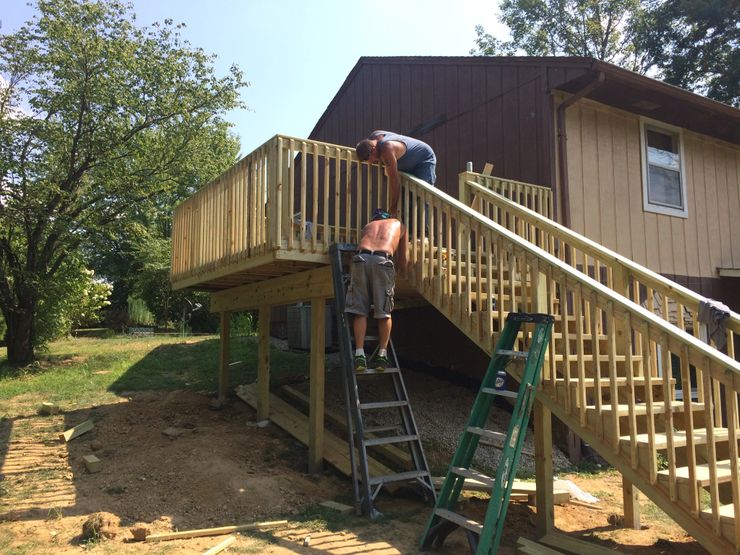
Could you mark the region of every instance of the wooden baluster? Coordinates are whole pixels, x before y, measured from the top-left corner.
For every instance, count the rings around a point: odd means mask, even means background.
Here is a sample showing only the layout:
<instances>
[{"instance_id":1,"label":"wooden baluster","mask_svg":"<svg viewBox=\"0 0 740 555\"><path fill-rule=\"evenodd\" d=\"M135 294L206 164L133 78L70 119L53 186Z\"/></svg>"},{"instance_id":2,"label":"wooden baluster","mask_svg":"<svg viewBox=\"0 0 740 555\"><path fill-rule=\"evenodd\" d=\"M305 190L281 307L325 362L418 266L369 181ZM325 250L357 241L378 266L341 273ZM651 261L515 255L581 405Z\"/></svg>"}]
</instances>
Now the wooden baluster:
<instances>
[{"instance_id":1,"label":"wooden baluster","mask_svg":"<svg viewBox=\"0 0 740 555\"><path fill-rule=\"evenodd\" d=\"M438 201L436 197L434 197L437 210L435 219L436 239L436 267L437 265L436 276L435 297L437 300L437 306L442 306L443 292L443 253L445 252L443 240L443 219L442 215L443 209L443 203Z\"/></svg>"},{"instance_id":2,"label":"wooden baluster","mask_svg":"<svg viewBox=\"0 0 740 555\"><path fill-rule=\"evenodd\" d=\"M318 218L319 179L319 164L318 143L313 143L312 168L312 211L311 220L312 224L311 237L311 252L317 252ZM359 208L360 204L358 201L358 226L359 224ZM359 166L358 168L358 182L359 182ZM359 188L361 184L357 183L357 187Z\"/></svg>"},{"instance_id":3,"label":"wooden baluster","mask_svg":"<svg viewBox=\"0 0 740 555\"><path fill-rule=\"evenodd\" d=\"M648 442L649 479L651 484L657 483L657 452L656 445L655 424L653 406L653 380L652 363L653 349L651 345L650 330L650 326L645 323L642 327L642 354L645 371L644 373L646 414L646 423Z\"/></svg>"},{"instance_id":4,"label":"wooden baluster","mask_svg":"<svg viewBox=\"0 0 740 555\"><path fill-rule=\"evenodd\" d=\"M472 229L470 225L470 220L466 218L465 230L466 252L467 250L466 259L465 301L464 314L463 319L465 327L468 333L472 333L471 311L472 309L472 278L473 274L472 267Z\"/></svg>"},{"instance_id":5,"label":"wooden baluster","mask_svg":"<svg viewBox=\"0 0 740 555\"><path fill-rule=\"evenodd\" d=\"M701 369L699 367L695 367L696 378L697 386L697 398L699 403L704 403L705 401L704 382ZM693 321L693 327L694 335L697 339L701 340L700 333L700 324L698 320L698 310L695 310L692 315ZM711 394L708 391L707 394Z\"/></svg>"},{"instance_id":6,"label":"wooden baluster","mask_svg":"<svg viewBox=\"0 0 740 555\"><path fill-rule=\"evenodd\" d=\"M487 290L488 296L486 302L486 329L488 349L491 353L495 347L494 337L493 316L494 306L493 308L495 290L493 284L494 247L494 243L493 234L488 229L486 239L488 247L486 255L486 274Z\"/></svg>"},{"instance_id":7,"label":"wooden baluster","mask_svg":"<svg viewBox=\"0 0 740 555\"><path fill-rule=\"evenodd\" d=\"M300 211L299 242L301 252L305 252L306 246L305 241L307 213L306 214L307 196L307 168L308 164L307 153L307 144L305 141L301 141L301 165L300 188ZM349 217L349 211L346 212L348 219Z\"/></svg>"},{"instance_id":8,"label":"wooden baluster","mask_svg":"<svg viewBox=\"0 0 740 555\"><path fill-rule=\"evenodd\" d=\"M345 206L344 210L345 218L345 241L352 243L352 226L351 217L353 204L357 202L353 198L351 188L351 176L352 154L350 150L345 150ZM387 206L386 202L383 206Z\"/></svg>"},{"instance_id":9,"label":"wooden baluster","mask_svg":"<svg viewBox=\"0 0 740 555\"><path fill-rule=\"evenodd\" d=\"M669 477L669 495L672 501L677 500L676 483L676 457L674 437L673 405L672 380L671 359L668 342L668 337L665 333L662 339L661 348L663 383L664 424L667 440L667 453ZM666 304L664 297L664 306Z\"/></svg>"},{"instance_id":10,"label":"wooden baluster","mask_svg":"<svg viewBox=\"0 0 740 555\"><path fill-rule=\"evenodd\" d=\"M324 160L323 199L323 222L322 226L323 232L322 239L325 250L333 242L331 239L329 203L330 193L330 157L327 150L325 151ZM366 171L370 167L366 164L365 164Z\"/></svg>"},{"instance_id":11,"label":"wooden baluster","mask_svg":"<svg viewBox=\"0 0 740 555\"><path fill-rule=\"evenodd\" d=\"M692 393L688 347L684 344L680 351L681 383L687 443L686 448L686 463L688 467L688 473L690 488L690 510L695 517L699 516L700 508L699 489L701 488L697 485L696 466L696 452L694 432L694 415L692 409Z\"/></svg>"},{"instance_id":12,"label":"wooden baluster","mask_svg":"<svg viewBox=\"0 0 740 555\"><path fill-rule=\"evenodd\" d=\"M286 228L287 234L287 245L289 250L294 249L294 238L295 234L293 230L294 222L293 216L295 205L295 141L290 138L289 145L289 151L288 151L290 163L289 174L289 184L287 210Z\"/></svg>"},{"instance_id":13,"label":"wooden baluster","mask_svg":"<svg viewBox=\"0 0 740 555\"><path fill-rule=\"evenodd\" d=\"M719 487L716 464L717 460L716 453L715 422L713 417L715 406L721 402L720 396L714 396L714 390L712 382L710 362L709 358L705 356L702 375L704 381L705 401L706 451L706 455L710 481L709 494L712 513L712 522L714 531L718 536L721 532L721 527Z\"/></svg>"},{"instance_id":14,"label":"wooden baluster","mask_svg":"<svg viewBox=\"0 0 740 555\"><path fill-rule=\"evenodd\" d=\"M504 272L504 257L506 256L506 252L504 248L503 236L498 236L497 243L497 271L498 275L497 284L497 297L498 319L498 330L500 333L503 329L504 323Z\"/></svg>"},{"instance_id":15,"label":"wooden baluster","mask_svg":"<svg viewBox=\"0 0 740 555\"><path fill-rule=\"evenodd\" d=\"M619 400L619 394L617 382L617 364L616 360L617 354L616 335L617 333L613 302L609 301L606 307L608 348L610 390L609 394L611 403L612 415L611 419L612 423L612 446L614 453L618 454L620 450L619 439L621 434L620 429ZM598 342L598 337L594 340Z\"/></svg>"},{"instance_id":16,"label":"wooden baluster","mask_svg":"<svg viewBox=\"0 0 740 555\"><path fill-rule=\"evenodd\" d=\"M587 416L586 407L587 401L585 380L585 376L584 329L584 315L585 305L582 290L582 286L579 282L575 287L575 297L574 308L576 320L577 362L578 360L578 377L579 381L578 388L578 399L580 415L580 423L582 427L587 427ZM567 310L564 310L563 325L568 327Z\"/></svg>"},{"instance_id":17,"label":"wooden baluster","mask_svg":"<svg viewBox=\"0 0 740 555\"><path fill-rule=\"evenodd\" d=\"M571 357L570 334L568 319L568 296L565 277L560 280L560 293L561 334L563 345L563 371L562 371L565 387L565 401L566 411L570 414L574 409L574 405L572 397L571 370ZM578 392L585 387L583 380L585 377L585 371L583 378L579 375ZM574 315L579 308L576 304L576 300L574 297L573 304ZM582 339L582 334L580 334L579 338ZM551 343L555 343L554 338Z\"/></svg>"},{"instance_id":18,"label":"wooden baluster","mask_svg":"<svg viewBox=\"0 0 740 555\"><path fill-rule=\"evenodd\" d=\"M476 308L477 314L474 320L475 330L475 335L480 341L483 331L483 324L482 319L484 314L483 303L482 262L483 250L482 227L479 221L476 226L476 270L475 274L476 278Z\"/></svg>"},{"instance_id":19,"label":"wooden baluster","mask_svg":"<svg viewBox=\"0 0 740 555\"><path fill-rule=\"evenodd\" d=\"M446 235L447 263L445 280L446 302L448 313L453 313L454 308L454 304L452 296L452 283L453 265L457 256L453 250L452 231L453 224L452 219L451 212L447 211L447 218Z\"/></svg>"},{"instance_id":20,"label":"wooden baluster","mask_svg":"<svg viewBox=\"0 0 740 555\"><path fill-rule=\"evenodd\" d=\"M589 309L590 319L590 331L592 339L592 369L594 377L595 405L598 427L598 433L600 437L604 438L604 432L602 412L602 404L603 398L601 378L601 370L599 328L597 323L600 317L596 293L592 292L590 296L590 305Z\"/></svg>"},{"instance_id":21,"label":"wooden baluster","mask_svg":"<svg viewBox=\"0 0 740 555\"><path fill-rule=\"evenodd\" d=\"M738 454L738 433L737 429L738 417L738 411L737 392L735 388L737 385L737 375L733 375L725 385L725 402L728 425L729 455L731 475L732 502L735 516L734 523L734 542L736 553L740 548L740 473L738 470L738 465L740 461Z\"/></svg>"},{"instance_id":22,"label":"wooden baluster","mask_svg":"<svg viewBox=\"0 0 740 555\"><path fill-rule=\"evenodd\" d=\"M628 406L628 424L630 439L630 459L632 468L637 470L639 463L639 456L637 444L637 422L635 406L634 362L633 361L633 333L631 318L631 314L626 311L624 328L625 332L624 345L625 343L626 369L627 396Z\"/></svg>"}]
</instances>

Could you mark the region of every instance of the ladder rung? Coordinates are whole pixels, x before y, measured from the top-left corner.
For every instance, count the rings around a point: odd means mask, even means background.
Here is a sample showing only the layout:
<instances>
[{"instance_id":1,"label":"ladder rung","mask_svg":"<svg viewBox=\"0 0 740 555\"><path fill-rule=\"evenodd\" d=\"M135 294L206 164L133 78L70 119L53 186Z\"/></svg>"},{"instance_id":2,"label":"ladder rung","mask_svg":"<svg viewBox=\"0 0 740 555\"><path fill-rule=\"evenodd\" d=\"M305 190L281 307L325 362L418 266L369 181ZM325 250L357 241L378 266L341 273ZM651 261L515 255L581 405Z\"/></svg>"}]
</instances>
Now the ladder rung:
<instances>
[{"instance_id":1,"label":"ladder rung","mask_svg":"<svg viewBox=\"0 0 740 555\"><path fill-rule=\"evenodd\" d=\"M495 352L495 354L523 360L527 359L529 352L500 349Z\"/></svg>"},{"instance_id":2,"label":"ladder rung","mask_svg":"<svg viewBox=\"0 0 740 555\"><path fill-rule=\"evenodd\" d=\"M446 509L436 509L435 514L440 517L469 530L479 535L482 533L483 527L481 524L468 518L453 512Z\"/></svg>"},{"instance_id":3,"label":"ladder rung","mask_svg":"<svg viewBox=\"0 0 740 555\"><path fill-rule=\"evenodd\" d=\"M395 367L389 367L384 370L380 371L374 368L369 367L362 371L356 372L355 373L356 376L371 375L379 375L386 374L399 373L399 369Z\"/></svg>"},{"instance_id":4,"label":"ladder rung","mask_svg":"<svg viewBox=\"0 0 740 555\"><path fill-rule=\"evenodd\" d=\"M507 436L506 434L485 429L478 427L471 426L467 428L468 432L481 436L481 437L502 442L505 442Z\"/></svg>"},{"instance_id":5,"label":"ladder rung","mask_svg":"<svg viewBox=\"0 0 740 555\"><path fill-rule=\"evenodd\" d=\"M494 483L494 479L482 473L475 470L458 467L451 467L450 471L451 470L454 474L475 480L480 482L484 484L489 487L493 487Z\"/></svg>"},{"instance_id":6,"label":"ladder rung","mask_svg":"<svg viewBox=\"0 0 740 555\"><path fill-rule=\"evenodd\" d=\"M384 483L396 482L410 480L430 475L426 470L417 470L415 471L411 471L375 477L371 477L368 483L372 486Z\"/></svg>"},{"instance_id":7,"label":"ladder rung","mask_svg":"<svg viewBox=\"0 0 740 555\"><path fill-rule=\"evenodd\" d=\"M487 387L482 387L480 391L487 394L501 396L515 399L518 398L518 393L507 390L498 389Z\"/></svg>"},{"instance_id":8,"label":"ladder rung","mask_svg":"<svg viewBox=\"0 0 740 555\"><path fill-rule=\"evenodd\" d=\"M409 405L408 401L386 401L382 402L361 403L358 407L362 410L371 410L387 408L400 407L407 406Z\"/></svg>"},{"instance_id":9,"label":"ladder rung","mask_svg":"<svg viewBox=\"0 0 740 555\"><path fill-rule=\"evenodd\" d=\"M403 435L401 436L392 436L367 439L365 439L365 446L385 445L383 444L400 443L414 441L419 439L418 435Z\"/></svg>"},{"instance_id":10,"label":"ladder rung","mask_svg":"<svg viewBox=\"0 0 740 555\"><path fill-rule=\"evenodd\" d=\"M386 426L368 427L364 429L364 434L371 434L392 431L396 431L401 429L401 425L395 425L391 426Z\"/></svg>"}]
</instances>

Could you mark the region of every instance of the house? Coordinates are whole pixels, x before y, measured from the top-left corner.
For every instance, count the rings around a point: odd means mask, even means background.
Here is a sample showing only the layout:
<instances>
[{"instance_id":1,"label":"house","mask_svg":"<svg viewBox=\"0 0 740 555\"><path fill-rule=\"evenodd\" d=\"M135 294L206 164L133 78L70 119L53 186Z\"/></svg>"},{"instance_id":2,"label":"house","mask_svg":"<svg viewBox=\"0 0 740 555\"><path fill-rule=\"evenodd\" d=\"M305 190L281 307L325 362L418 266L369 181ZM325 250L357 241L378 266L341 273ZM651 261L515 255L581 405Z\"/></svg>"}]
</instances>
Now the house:
<instances>
[{"instance_id":1,"label":"house","mask_svg":"<svg viewBox=\"0 0 740 555\"><path fill-rule=\"evenodd\" d=\"M595 59L576 57L363 57L358 61L310 134L311 139L352 146L374 129L388 129L419 138L434 147L438 159L438 187L457 197L457 176L471 160L476 169L493 162L495 176L549 187L553 190L556 220L593 240L705 296L723 301L736 311L740 306L740 110Z\"/></svg>"}]
</instances>

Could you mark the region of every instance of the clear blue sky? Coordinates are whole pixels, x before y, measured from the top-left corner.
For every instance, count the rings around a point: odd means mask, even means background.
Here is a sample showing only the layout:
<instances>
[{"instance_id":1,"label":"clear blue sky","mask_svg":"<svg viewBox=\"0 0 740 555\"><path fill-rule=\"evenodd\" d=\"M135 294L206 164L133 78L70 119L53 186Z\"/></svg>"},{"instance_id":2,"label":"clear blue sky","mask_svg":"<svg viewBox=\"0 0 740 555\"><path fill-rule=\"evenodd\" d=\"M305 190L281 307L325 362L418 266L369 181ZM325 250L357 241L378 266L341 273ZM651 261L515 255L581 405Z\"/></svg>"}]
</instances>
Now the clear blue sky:
<instances>
[{"instance_id":1,"label":"clear blue sky","mask_svg":"<svg viewBox=\"0 0 740 555\"><path fill-rule=\"evenodd\" d=\"M133 4L139 25L146 25L167 18L187 24L183 34L192 44L218 56L217 71L223 75L231 64L238 64L251 84L241 95L249 109L231 112L226 117L241 140L242 154L246 154L277 133L306 138L360 56L389 56L422 55L453 56L467 55L473 46L475 24L482 24L489 33L506 39L506 28L497 21L497 2L490 0L414 0L403 2L358 2L350 0L279 1L269 0L135 0ZM25 0L0 0L1 33L11 33L32 16L34 11Z\"/></svg>"}]
</instances>

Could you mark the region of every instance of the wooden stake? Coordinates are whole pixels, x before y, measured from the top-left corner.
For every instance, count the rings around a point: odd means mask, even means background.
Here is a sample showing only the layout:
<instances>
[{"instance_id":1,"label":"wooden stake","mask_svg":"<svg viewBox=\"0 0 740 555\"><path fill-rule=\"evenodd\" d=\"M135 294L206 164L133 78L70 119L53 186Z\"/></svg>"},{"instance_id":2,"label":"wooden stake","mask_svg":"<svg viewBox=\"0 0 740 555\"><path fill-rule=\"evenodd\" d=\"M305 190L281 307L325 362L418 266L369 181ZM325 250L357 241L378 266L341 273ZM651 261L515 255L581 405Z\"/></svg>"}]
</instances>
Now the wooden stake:
<instances>
[{"instance_id":1,"label":"wooden stake","mask_svg":"<svg viewBox=\"0 0 740 555\"><path fill-rule=\"evenodd\" d=\"M60 434L59 435L60 440L67 442L83 434L88 432L94 428L92 420L86 420L80 424Z\"/></svg>"},{"instance_id":2,"label":"wooden stake","mask_svg":"<svg viewBox=\"0 0 740 555\"><path fill-rule=\"evenodd\" d=\"M275 521L261 522L242 525L237 525L212 528L191 530L152 535L147 536L146 542L154 542L177 539L185 539L198 537L222 535L237 532L252 530L262 530L278 528L288 525L288 520L279 520Z\"/></svg>"}]
</instances>

